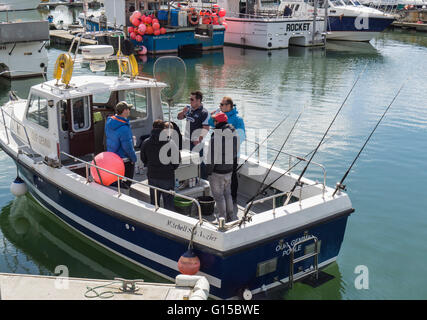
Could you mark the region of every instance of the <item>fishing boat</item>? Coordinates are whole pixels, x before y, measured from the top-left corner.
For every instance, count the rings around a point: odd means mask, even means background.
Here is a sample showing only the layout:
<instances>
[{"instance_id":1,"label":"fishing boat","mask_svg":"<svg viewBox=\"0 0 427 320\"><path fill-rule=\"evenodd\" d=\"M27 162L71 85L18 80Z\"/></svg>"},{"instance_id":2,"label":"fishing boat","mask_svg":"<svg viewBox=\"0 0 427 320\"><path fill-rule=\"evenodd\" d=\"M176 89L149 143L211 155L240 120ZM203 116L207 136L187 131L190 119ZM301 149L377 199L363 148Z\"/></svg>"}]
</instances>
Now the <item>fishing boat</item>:
<instances>
[{"instance_id":1,"label":"fishing boat","mask_svg":"<svg viewBox=\"0 0 427 320\"><path fill-rule=\"evenodd\" d=\"M0 76L13 79L18 78L40 76L46 73L48 62L46 44L49 40L49 25L47 21L28 21L26 22L6 22L0 24Z\"/></svg>"},{"instance_id":2,"label":"fishing boat","mask_svg":"<svg viewBox=\"0 0 427 320\"><path fill-rule=\"evenodd\" d=\"M295 0L282 0L279 6L279 11L284 10L286 6L289 6L295 15L309 11L313 12L315 7L314 3L319 3L317 10L320 16L324 17L327 16L327 33L326 38L333 40L358 41L369 41L378 34L386 29L396 18L394 15L380 11L374 8L364 6L358 0L328 0L328 5L326 15L325 12L325 2L311 0L307 1Z\"/></svg>"},{"instance_id":3,"label":"fishing boat","mask_svg":"<svg viewBox=\"0 0 427 320\"><path fill-rule=\"evenodd\" d=\"M79 16L81 23L86 26L86 31L117 30L125 30L133 43L137 51L143 51L152 54L159 54L179 52L213 50L222 48L224 43L225 26L218 24L205 24L201 23L199 17L193 21L186 10L175 9L171 7L166 8L160 7L160 3L157 1L148 0L136 2L132 0L104 0L104 11L88 16L83 12ZM133 24L130 19L136 11L139 13L138 18L149 16L149 22L143 21L137 18L138 23ZM156 26L151 21L156 19L159 26L159 33L152 29ZM144 30L138 34L137 30L142 23Z\"/></svg>"},{"instance_id":4,"label":"fishing boat","mask_svg":"<svg viewBox=\"0 0 427 320\"><path fill-rule=\"evenodd\" d=\"M262 6L260 1L222 0L218 0L217 4L226 10L227 14L224 18L227 26L224 43L244 47L252 47L262 49L276 49L287 48L291 45L304 46L323 46L325 42L325 25L322 19L312 12L298 16L284 15L282 10L272 9L267 9Z\"/></svg>"},{"instance_id":5,"label":"fishing boat","mask_svg":"<svg viewBox=\"0 0 427 320\"><path fill-rule=\"evenodd\" d=\"M26 10L30 10L37 9L41 1L39 0L1 0L0 3L0 11L11 11Z\"/></svg>"},{"instance_id":6,"label":"fishing boat","mask_svg":"<svg viewBox=\"0 0 427 320\"><path fill-rule=\"evenodd\" d=\"M18 196L28 191L46 210L85 237L136 265L172 281L180 272L187 273L180 266L181 259L188 259L197 267L189 273L206 277L210 285L210 297L217 299L251 298L268 290L309 277L318 278L320 270L337 259L344 236L348 217L354 210L348 195L340 188L332 188L326 185L326 172L322 165L311 162L304 157L287 154L291 166L299 162L316 165L320 173L319 182L292 173L290 169L270 164L260 158L256 148L248 155L240 154L238 206L235 219L227 222L222 218L218 219L204 209L199 197L211 194L209 182L200 178L199 162L192 160L196 153L183 149L181 153L182 161L175 174L179 184L175 190L165 190L149 185L144 171L136 170L130 190L123 190L119 182L115 188L98 182L92 172L109 172L116 180L128 179L92 161L95 155L104 152L104 125L106 117L114 114L114 106L120 101L132 102L134 107L129 118L133 136L140 137L150 133L153 120L164 118L162 92L169 85L156 79L139 76L132 59L121 56L96 57L93 61L117 60L122 66L125 60L128 70L116 76L82 75L72 76L72 62L79 57L77 48L73 59L70 54L60 55L57 66L65 68L61 71L55 69L55 79L32 86L27 99L13 99L1 106L0 146L16 163L18 175L12 186L13 193ZM172 194L176 198L175 210L164 209L158 202L150 204L150 190ZM188 210L182 210L184 201ZM138 159L140 150L136 147Z\"/></svg>"}]
</instances>

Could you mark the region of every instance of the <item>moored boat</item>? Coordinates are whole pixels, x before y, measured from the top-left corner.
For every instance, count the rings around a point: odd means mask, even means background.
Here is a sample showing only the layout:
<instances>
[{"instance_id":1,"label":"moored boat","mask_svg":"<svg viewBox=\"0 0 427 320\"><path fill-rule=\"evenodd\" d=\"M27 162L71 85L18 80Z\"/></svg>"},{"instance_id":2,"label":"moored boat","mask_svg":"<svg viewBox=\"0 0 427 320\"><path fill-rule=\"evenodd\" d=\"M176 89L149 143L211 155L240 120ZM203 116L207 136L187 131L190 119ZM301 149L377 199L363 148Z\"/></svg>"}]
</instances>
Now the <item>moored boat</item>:
<instances>
[{"instance_id":1,"label":"moored boat","mask_svg":"<svg viewBox=\"0 0 427 320\"><path fill-rule=\"evenodd\" d=\"M336 260L343 240L347 219L354 210L347 194L342 191L333 196L334 190L326 185L326 171L319 182L299 177L284 168L270 165L255 157L240 156L243 161L239 174L238 213L234 220L226 223L208 218L202 211L197 197L210 194L209 182L199 178L198 162L189 161L193 155L187 149L182 152L182 163L175 173L181 183L198 177L199 182L193 186L169 191L149 185L143 172L135 175L130 190L126 193L119 187L108 187L95 182L90 174L92 168L105 169L91 162L94 155L105 150L103 143L105 118L114 113L114 105L120 101L132 102L135 107L129 116L133 135L137 137L149 134L154 119L163 119L161 92L167 85L152 78L139 77L133 73L129 75L109 76L74 76L64 74L63 83L57 80L46 81L31 88L28 98L10 101L1 107L0 146L16 163L20 177L25 183L33 197L52 214L83 235L121 257L164 277L172 281L179 272L178 259L191 246L201 262L198 274L206 277L210 284L210 295L214 298L228 299L240 296L249 298L253 295L313 274ZM150 189L185 199L194 204L195 211L187 214L165 209L149 202ZM271 185L250 206L246 203L260 187ZM297 180L301 180L293 195L288 193ZM292 201L284 206L284 200L289 197ZM294 160L304 161L304 159L289 155ZM71 61L64 60L65 69ZM114 174L118 180L124 177Z\"/></svg>"},{"instance_id":2,"label":"moored boat","mask_svg":"<svg viewBox=\"0 0 427 320\"><path fill-rule=\"evenodd\" d=\"M374 8L367 7L361 4L356 0L328 0L327 14L325 14L325 2L319 1L318 10L319 15L323 17L327 16L327 39L335 40L358 41L369 41L379 33L385 30L396 18L394 15L380 11ZM288 0L282 0L278 10L283 10L288 5L296 15L300 12L314 11L314 1Z\"/></svg>"},{"instance_id":3,"label":"moored boat","mask_svg":"<svg viewBox=\"0 0 427 320\"><path fill-rule=\"evenodd\" d=\"M104 3L105 11L86 17L84 13L79 14L79 18L88 31L115 30L125 30L130 38L133 32L128 30L137 29L140 25L144 25L144 31L131 39L133 43L138 51L142 50L152 54L160 54L184 51L198 51L218 49L223 48L225 27L219 24L203 24L198 20L192 21L189 16L187 11L176 9L162 9L158 1L141 1L135 7L135 1L127 0L106 0ZM140 17L149 17L149 23L141 20L134 24L130 22L132 15L138 11ZM163 32L157 34L153 29L154 25L151 21L156 19ZM147 30L151 28L151 32Z\"/></svg>"}]
</instances>

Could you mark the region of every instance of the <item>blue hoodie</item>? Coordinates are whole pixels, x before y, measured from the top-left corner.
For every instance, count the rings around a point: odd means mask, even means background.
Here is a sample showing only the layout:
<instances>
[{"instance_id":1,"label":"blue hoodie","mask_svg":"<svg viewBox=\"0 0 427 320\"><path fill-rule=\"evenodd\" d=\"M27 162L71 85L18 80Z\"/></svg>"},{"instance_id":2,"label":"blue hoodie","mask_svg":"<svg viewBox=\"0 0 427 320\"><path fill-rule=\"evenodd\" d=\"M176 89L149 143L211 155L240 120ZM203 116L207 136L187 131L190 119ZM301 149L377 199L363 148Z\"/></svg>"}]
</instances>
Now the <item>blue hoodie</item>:
<instances>
[{"instance_id":1,"label":"blue hoodie","mask_svg":"<svg viewBox=\"0 0 427 320\"><path fill-rule=\"evenodd\" d=\"M105 128L106 137L106 141L107 151L116 153L122 158L129 158L134 164L137 160L137 159L133 145L133 138L132 133L129 122L126 118L115 115L116 116L108 117Z\"/></svg>"},{"instance_id":2,"label":"blue hoodie","mask_svg":"<svg viewBox=\"0 0 427 320\"><path fill-rule=\"evenodd\" d=\"M230 124L235 128L239 135L239 143L241 144L246 138L244 121L243 120L239 115L238 117L238 112L235 107L229 111L224 113L227 115L228 120L228 124ZM210 116L208 123L210 127L215 127L213 118Z\"/></svg>"}]
</instances>

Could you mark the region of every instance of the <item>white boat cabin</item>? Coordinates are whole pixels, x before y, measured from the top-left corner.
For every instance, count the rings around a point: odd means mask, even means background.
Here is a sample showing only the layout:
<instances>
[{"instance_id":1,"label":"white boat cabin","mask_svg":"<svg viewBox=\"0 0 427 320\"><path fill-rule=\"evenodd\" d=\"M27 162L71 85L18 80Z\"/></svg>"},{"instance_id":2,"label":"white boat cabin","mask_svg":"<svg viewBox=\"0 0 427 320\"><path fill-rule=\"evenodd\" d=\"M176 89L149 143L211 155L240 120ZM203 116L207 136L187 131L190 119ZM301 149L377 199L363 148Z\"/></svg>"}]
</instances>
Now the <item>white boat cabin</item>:
<instances>
[{"instance_id":1,"label":"white boat cabin","mask_svg":"<svg viewBox=\"0 0 427 320\"><path fill-rule=\"evenodd\" d=\"M163 119L163 113L161 105L160 90L166 86L152 79L144 78L132 79L125 77L121 78L104 76L77 76L72 78L72 82L68 89L63 85L57 87L55 79L32 87L29 94L28 100L18 100L26 104L26 108L21 108L21 114L16 113L19 109L15 107L15 116L23 123L16 128L23 140L27 140L26 134L33 150L41 155L45 155L54 160L65 160L64 155L60 155L61 151L76 157L92 156L105 150L104 128L107 117L114 114L114 107L120 101L125 101L134 105L129 118L133 134L138 137L150 134L153 121L157 119ZM26 133L21 128L26 127Z\"/></svg>"}]
</instances>

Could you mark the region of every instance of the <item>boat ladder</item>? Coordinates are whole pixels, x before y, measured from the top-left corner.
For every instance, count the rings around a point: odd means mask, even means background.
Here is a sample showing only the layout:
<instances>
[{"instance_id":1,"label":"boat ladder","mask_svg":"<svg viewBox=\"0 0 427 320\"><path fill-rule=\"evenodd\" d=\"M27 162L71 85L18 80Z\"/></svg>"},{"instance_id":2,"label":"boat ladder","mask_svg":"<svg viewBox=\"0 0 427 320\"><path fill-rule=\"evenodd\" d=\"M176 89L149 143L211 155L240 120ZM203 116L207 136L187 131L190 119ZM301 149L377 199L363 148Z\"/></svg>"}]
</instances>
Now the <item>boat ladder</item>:
<instances>
[{"instance_id":1,"label":"boat ladder","mask_svg":"<svg viewBox=\"0 0 427 320\"><path fill-rule=\"evenodd\" d=\"M294 282L295 282L310 275L314 274L317 281L319 272L318 263L318 259L319 249L318 240L316 236L311 235L301 240L294 243L291 249L290 255L289 284L289 288L292 288ZM303 256L296 258L294 256L295 249L300 245L309 241L313 241L314 247L313 251L304 254ZM313 267L304 271L301 271L300 274L294 275L294 265L299 262L306 260L311 258L315 259L314 260Z\"/></svg>"}]
</instances>

